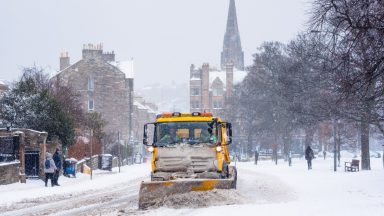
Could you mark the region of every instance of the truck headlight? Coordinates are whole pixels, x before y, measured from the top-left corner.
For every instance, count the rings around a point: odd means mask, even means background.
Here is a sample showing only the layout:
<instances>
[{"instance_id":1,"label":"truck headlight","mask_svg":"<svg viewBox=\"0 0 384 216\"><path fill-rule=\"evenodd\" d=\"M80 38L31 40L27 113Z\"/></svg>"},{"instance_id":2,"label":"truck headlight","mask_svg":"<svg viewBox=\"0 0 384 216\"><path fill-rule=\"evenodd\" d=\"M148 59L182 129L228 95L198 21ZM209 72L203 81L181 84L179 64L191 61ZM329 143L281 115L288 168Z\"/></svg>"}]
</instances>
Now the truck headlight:
<instances>
[{"instance_id":1,"label":"truck headlight","mask_svg":"<svg viewBox=\"0 0 384 216\"><path fill-rule=\"evenodd\" d=\"M153 146L149 146L147 149L147 151L152 152L154 151L154 147Z\"/></svg>"},{"instance_id":2,"label":"truck headlight","mask_svg":"<svg viewBox=\"0 0 384 216\"><path fill-rule=\"evenodd\" d=\"M216 149L217 152L219 152L223 149L222 148L221 146L217 146Z\"/></svg>"}]
</instances>

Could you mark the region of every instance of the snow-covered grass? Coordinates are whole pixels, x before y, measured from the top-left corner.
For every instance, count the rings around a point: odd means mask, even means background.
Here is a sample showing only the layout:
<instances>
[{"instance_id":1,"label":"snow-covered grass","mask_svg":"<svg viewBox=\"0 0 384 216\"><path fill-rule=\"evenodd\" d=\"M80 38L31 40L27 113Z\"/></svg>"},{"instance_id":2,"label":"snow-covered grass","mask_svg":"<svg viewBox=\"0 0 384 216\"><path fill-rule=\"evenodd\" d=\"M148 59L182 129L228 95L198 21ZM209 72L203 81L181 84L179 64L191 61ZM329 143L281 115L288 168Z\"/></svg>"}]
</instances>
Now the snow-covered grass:
<instances>
[{"instance_id":1,"label":"snow-covered grass","mask_svg":"<svg viewBox=\"0 0 384 216\"><path fill-rule=\"evenodd\" d=\"M299 216L303 215L320 216L326 215L327 216L337 215L356 216L368 215L373 216L384 216L384 171L381 158L371 158L371 166L372 170L368 171L352 172L344 172L344 161L351 161L351 159L341 159L341 165L336 173L333 170L333 160L328 158L325 160L318 158L313 161L313 169L308 171L305 159L293 159L293 165L290 167L285 163L282 160L276 165L270 161L259 161L259 165L255 165L251 162L241 163L237 163L239 181L237 190L249 200L246 204L219 206L214 206L206 208L192 209L180 209L162 208L145 213L149 215L256 215L270 215Z\"/></svg>"},{"instance_id":2,"label":"snow-covered grass","mask_svg":"<svg viewBox=\"0 0 384 216\"><path fill-rule=\"evenodd\" d=\"M149 176L150 164L136 164L138 165L126 166L122 166L119 174L117 167L110 171L95 170L93 173L92 180L90 180L90 175L79 173L78 172L76 178L69 178L62 176L59 179L60 186L51 187L50 180L48 180L48 187L45 187L43 180L27 180L26 184L17 183L6 185L0 185L0 205L7 204L14 202L18 202L24 199L28 199L41 197L69 193L78 193L110 187L117 184L122 184L128 181L147 176ZM139 186L140 181L136 182Z\"/></svg>"}]
</instances>

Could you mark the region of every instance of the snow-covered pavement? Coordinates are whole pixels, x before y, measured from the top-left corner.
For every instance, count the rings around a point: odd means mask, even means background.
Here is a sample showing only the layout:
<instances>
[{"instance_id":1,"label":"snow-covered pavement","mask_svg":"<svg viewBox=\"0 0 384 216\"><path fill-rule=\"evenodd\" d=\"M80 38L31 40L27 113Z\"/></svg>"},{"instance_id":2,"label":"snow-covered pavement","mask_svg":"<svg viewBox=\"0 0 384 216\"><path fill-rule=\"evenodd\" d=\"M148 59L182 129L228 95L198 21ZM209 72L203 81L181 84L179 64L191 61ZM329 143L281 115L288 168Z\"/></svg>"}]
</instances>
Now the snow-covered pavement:
<instances>
[{"instance_id":1,"label":"snow-covered pavement","mask_svg":"<svg viewBox=\"0 0 384 216\"><path fill-rule=\"evenodd\" d=\"M350 216L373 215L384 215L384 170L382 166L382 159L371 158L371 164L372 170L346 174L341 166L338 172L333 172L333 161L329 158L325 161L319 158L313 161L313 170L307 170L305 160L293 159L293 166L289 167L281 160L277 166L270 161L259 161L258 166L251 163L237 163L238 171L238 189L234 191L214 191L209 193L199 192L183 197L189 199L170 199L166 206L143 211L137 209L137 205L139 185L142 180L148 180L149 164L145 164L122 167L120 174L115 167L114 172L102 171L95 171L93 181L89 180L89 176L79 174L77 179L61 177L61 187L44 187L44 183L39 180L30 181L26 184L13 184L0 187L0 215L152 215L238 215L242 214L291 215L346 215ZM351 159L342 160L342 164ZM179 203L172 207L174 201ZM184 201L189 204L182 206Z\"/></svg>"}]
</instances>

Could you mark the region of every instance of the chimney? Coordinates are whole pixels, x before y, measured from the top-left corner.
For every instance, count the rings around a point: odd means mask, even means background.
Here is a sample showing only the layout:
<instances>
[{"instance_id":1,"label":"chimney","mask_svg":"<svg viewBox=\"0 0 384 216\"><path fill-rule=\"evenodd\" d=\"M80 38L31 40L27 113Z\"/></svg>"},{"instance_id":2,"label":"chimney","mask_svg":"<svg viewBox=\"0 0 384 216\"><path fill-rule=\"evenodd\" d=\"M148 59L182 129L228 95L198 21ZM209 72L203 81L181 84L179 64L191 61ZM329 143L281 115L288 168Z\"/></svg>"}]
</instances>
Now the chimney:
<instances>
[{"instance_id":1,"label":"chimney","mask_svg":"<svg viewBox=\"0 0 384 216\"><path fill-rule=\"evenodd\" d=\"M61 71L66 68L70 66L70 59L68 53L69 52L63 52L62 54L61 52L60 61L60 71Z\"/></svg>"}]
</instances>

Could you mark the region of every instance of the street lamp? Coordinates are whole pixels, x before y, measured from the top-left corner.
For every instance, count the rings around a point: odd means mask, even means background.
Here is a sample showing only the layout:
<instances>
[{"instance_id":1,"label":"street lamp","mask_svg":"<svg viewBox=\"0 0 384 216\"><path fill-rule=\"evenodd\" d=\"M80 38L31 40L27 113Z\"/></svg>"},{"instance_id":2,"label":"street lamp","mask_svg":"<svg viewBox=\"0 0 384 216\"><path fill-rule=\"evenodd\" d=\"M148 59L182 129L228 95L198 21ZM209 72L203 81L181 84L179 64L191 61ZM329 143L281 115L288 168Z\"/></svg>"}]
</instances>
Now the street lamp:
<instances>
[{"instance_id":1,"label":"street lamp","mask_svg":"<svg viewBox=\"0 0 384 216\"><path fill-rule=\"evenodd\" d=\"M336 120L333 116L332 120L333 128L334 145L334 150L333 148L334 154L334 170L336 173L337 169L337 145L336 130Z\"/></svg>"},{"instance_id":2,"label":"street lamp","mask_svg":"<svg viewBox=\"0 0 384 216\"><path fill-rule=\"evenodd\" d=\"M383 155L382 153L383 166L384 168L384 144L382 145L383 147Z\"/></svg>"}]
</instances>

